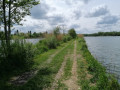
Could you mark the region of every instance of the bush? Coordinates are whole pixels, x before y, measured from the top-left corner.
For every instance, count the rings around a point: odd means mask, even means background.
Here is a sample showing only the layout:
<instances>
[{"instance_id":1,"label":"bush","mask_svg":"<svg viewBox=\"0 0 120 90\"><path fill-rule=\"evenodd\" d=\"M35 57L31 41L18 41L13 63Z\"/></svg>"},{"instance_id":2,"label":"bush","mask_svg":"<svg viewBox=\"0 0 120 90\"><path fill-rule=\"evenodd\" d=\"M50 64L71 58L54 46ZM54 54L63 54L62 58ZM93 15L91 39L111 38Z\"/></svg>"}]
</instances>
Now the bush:
<instances>
[{"instance_id":1,"label":"bush","mask_svg":"<svg viewBox=\"0 0 120 90\"><path fill-rule=\"evenodd\" d=\"M73 38L69 35L67 35L63 37L63 42L66 42L71 40Z\"/></svg>"},{"instance_id":2,"label":"bush","mask_svg":"<svg viewBox=\"0 0 120 90\"><path fill-rule=\"evenodd\" d=\"M38 41L40 42L36 44L36 45L37 51L36 49L37 54L40 54L44 52L48 51L47 42L44 40L40 41Z\"/></svg>"},{"instance_id":3,"label":"bush","mask_svg":"<svg viewBox=\"0 0 120 90\"><path fill-rule=\"evenodd\" d=\"M49 37L43 40L39 41L40 42L36 44L37 54L40 54L49 50L50 49L54 49L58 46L60 45L58 41L55 37L56 36L51 36L53 37Z\"/></svg>"},{"instance_id":4,"label":"bush","mask_svg":"<svg viewBox=\"0 0 120 90\"><path fill-rule=\"evenodd\" d=\"M3 51L3 48L1 53L2 55L0 57L4 60L1 60L0 65L0 69L1 71L1 67L4 71L7 70L11 70L9 71L18 69L22 68L26 68L25 67L27 68L30 67L33 63L33 59L35 50L33 49L33 45L29 43L27 43L23 40L15 40L15 41L11 43L10 48L10 52L7 52L7 55L3 55L6 53L5 48ZM7 46L1 46L1 48L5 47Z\"/></svg>"},{"instance_id":5,"label":"bush","mask_svg":"<svg viewBox=\"0 0 120 90\"><path fill-rule=\"evenodd\" d=\"M59 44L56 38L54 36L52 37L47 39L46 42L47 40L47 45L49 49L55 49Z\"/></svg>"}]
</instances>

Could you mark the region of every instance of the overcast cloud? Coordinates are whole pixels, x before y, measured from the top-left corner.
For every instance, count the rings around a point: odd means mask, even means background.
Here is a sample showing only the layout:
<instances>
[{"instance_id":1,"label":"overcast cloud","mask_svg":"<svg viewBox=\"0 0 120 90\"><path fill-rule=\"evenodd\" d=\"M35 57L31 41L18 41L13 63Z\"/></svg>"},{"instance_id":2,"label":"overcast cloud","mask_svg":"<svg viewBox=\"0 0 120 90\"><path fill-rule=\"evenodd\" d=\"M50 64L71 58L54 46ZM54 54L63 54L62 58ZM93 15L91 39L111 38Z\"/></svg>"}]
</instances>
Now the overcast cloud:
<instances>
[{"instance_id":1,"label":"overcast cloud","mask_svg":"<svg viewBox=\"0 0 120 90\"><path fill-rule=\"evenodd\" d=\"M120 28L118 27L120 23L120 9L119 11L120 5L117 3L120 3L120 0L116 0L116 1L111 0L111 2L108 1L110 0L41 0L41 3L31 9L31 16L27 16L25 19L28 21L22 21L23 25L24 26L17 26L17 29L19 29L23 32L28 32L26 31L30 30L33 32L42 32L51 30L55 27L59 25L59 26L63 26L64 25L67 31L70 28L75 28L78 34L79 33L92 33L102 31L109 31L108 29L110 28L114 30L120 31Z\"/></svg>"},{"instance_id":2,"label":"overcast cloud","mask_svg":"<svg viewBox=\"0 0 120 90\"><path fill-rule=\"evenodd\" d=\"M99 5L101 6L94 7L87 15L87 17L97 17L105 15L109 13L109 11L106 5Z\"/></svg>"},{"instance_id":3,"label":"overcast cloud","mask_svg":"<svg viewBox=\"0 0 120 90\"><path fill-rule=\"evenodd\" d=\"M119 17L117 16L112 15L108 15L104 17L99 21L98 22L97 24L115 24L119 21Z\"/></svg>"}]
</instances>

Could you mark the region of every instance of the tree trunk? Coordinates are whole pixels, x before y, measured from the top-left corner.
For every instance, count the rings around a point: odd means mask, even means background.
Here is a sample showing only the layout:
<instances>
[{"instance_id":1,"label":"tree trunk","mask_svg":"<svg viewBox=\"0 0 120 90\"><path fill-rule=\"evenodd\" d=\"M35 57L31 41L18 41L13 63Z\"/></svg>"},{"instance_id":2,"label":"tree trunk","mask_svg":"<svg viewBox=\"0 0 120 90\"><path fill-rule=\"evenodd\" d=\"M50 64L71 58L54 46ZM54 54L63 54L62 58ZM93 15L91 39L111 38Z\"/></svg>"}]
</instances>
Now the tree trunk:
<instances>
[{"instance_id":1,"label":"tree trunk","mask_svg":"<svg viewBox=\"0 0 120 90\"><path fill-rule=\"evenodd\" d=\"M11 46L10 45L11 33L11 0L9 2L9 16L8 29L8 46ZM10 48L11 47L9 47L9 48Z\"/></svg>"},{"instance_id":2,"label":"tree trunk","mask_svg":"<svg viewBox=\"0 0 120 90\"><path fill-rule=\"evenodd\" d=\"M6 16L6 11L5 0L3 0L3 14L4 22L4 26L5 36L6 43L7 45L8 41L7 29Z\"/></svg>"}]
</instances>

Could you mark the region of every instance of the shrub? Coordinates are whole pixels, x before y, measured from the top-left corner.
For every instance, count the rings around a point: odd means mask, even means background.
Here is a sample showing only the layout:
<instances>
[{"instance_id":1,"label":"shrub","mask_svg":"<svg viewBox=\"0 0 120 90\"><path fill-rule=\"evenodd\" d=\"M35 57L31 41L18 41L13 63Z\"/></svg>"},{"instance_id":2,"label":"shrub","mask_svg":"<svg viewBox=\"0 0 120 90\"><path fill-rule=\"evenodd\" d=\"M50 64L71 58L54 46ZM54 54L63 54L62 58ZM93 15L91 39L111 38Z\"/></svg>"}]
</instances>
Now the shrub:
<instances>
[{"instance_id":1,"label":"shrub","mask_svg":"<svg viewBox=\"0 0 120 90\"><path fill-rule=\"evenodd\" d=\"M14 70L22 68L23 68L27 67L26 68L30 67L33 63L33 59L35 50L33 49L33 45L31 43L27 43L23 40L15 40L15 41L11 43L10 48L11 46L10 50L11 51L6 53L9 55L4 56L6 55L3 54L7 52L4 50L1 52L2 56L3 56L2 59L5 59L1 61L0 66L0 71L1 69L1 68L5 70L3 71L7 70L11 70L9 71ZM1 46L1 48L3 47L7 47L5 46Z\"/></svg>"},{"instance_id":2,"label":"shrub","mask_svg":"<svg viewBox=\"0 0 120 90\"><path fill-rule=\"evenodd\" d=\"M73 38L69 35L67 35L63 37L63 42L66 42L71 40Z\"/></svg>"},{"instance_id":3,"label":"shrub","mask_svg":"<svg viewBox=\"0 0 120 90\"><path fill-rule=\"evenodd\" d=\"M57 40L54 36L51 37L46 40L47 41L47 45L49 49L55 49L59 44Z\"/></svg>"},{"instance_id":4,"label":"shrub","mask_svg":"<svg viewBox=\"0 0 120 90\"><path fill-rule=\"evenodd\" d=\"M47 41L43 40L41 41L37 44L36 45L37 50L36 51L37 54L40 54L44 52L48 51L48 46L47 48L46 42Z\"/></svg>"},{"instance_id":5,"label":"shrub","mask_svg":"<svg viewBox=\"0 0 120 90\"><path fill-rule=\"evenodd\" d=\"M56 37L58 41L62 41L63 37L63 35L61 34L57 35Z\"/></svg>"}]
</instances>

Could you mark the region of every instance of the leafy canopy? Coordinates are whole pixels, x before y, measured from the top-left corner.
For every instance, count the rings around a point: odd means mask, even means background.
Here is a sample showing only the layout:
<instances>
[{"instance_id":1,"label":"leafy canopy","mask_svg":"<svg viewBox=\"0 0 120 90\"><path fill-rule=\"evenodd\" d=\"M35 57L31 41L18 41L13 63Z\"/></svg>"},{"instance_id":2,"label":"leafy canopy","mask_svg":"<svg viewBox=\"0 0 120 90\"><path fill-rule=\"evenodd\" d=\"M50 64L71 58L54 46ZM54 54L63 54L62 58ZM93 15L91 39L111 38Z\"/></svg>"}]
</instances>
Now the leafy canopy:
<instances>
[{"instance_id":1,"label":"leafy canopy","mask_svg":"<svg viewBox=\"0 0 120 90\"><path fill-rule=\"evenodd\" d=\"M75 29L70 29L68 32L68 33L72 38L76 38L77 35Z\"/></svg>"}]
</instances>

